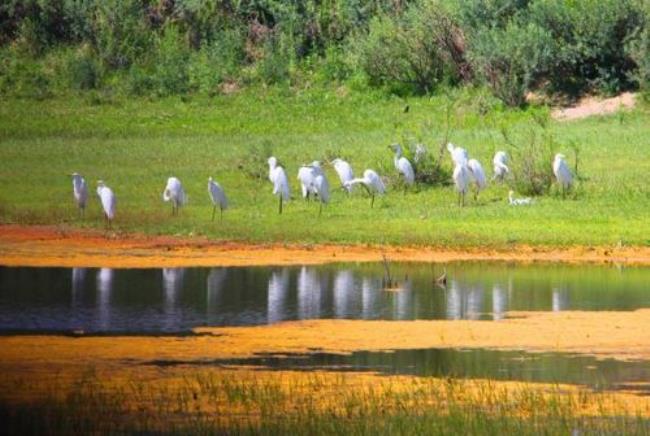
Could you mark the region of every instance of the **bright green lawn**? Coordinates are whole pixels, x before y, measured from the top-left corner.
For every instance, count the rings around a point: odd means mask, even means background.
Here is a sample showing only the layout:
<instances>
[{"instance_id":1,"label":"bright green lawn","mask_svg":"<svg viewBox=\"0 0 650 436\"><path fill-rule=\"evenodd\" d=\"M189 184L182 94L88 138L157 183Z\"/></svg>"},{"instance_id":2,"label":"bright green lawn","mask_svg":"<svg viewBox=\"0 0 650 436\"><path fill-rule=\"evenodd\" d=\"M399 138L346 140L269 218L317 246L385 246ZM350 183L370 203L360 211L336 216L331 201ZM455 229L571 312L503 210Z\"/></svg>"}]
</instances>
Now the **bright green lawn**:
<instances>
[{"instance_id":1,"label":"bright green lawn","mask_svg":"<svg viewBox=\"0 0 650 436\"><path fill-rule=\"evenodd\" d=\"M644 108L625 114L568 123L550 123L559 144L579 143L581 150L581 174L587 179L580 184L578 197L564 200L555 193L539 199L532 207L508 207L506 200L508 187L491 185L477 203L471 200L465 209L457 208L454 187L420 188L418 192L391 191L370 209L368 199L361 191L349 198L338 190L319 219L317 204L298 200L297 164L339 153L349 159L359 177L365 168L391 168L392 157L386 145L407 138L423 140L433 150L444 136L446 97L409 99L410 111L404 114L402 99L364 95L338 96L336 91L308 91L283 96L281 91L256 90L212 99L168 99L156 101L119 99L94 105L87 95L42 101L4 100L0 108L0 221L17 223L68 224L83 227L103 227L98 203L93 195L85 221L79 221L73 203L69 173L76 171L84 174L94 190L96 179L104 179L118 196L117 230L179 235L207 235L214 239L265 241L504 246L512 242L548 245L586 244L611 244L650 245L650 189L646 183L650 168L650 114ZM460 95L453 111L451 140L480 159L491 178L491 157L496 149L506 149L499 129L504 126L520 134L536 127L529 112L543 113L545 109L531 109L527 112L492 109L482 116L480 96L467 93ZM265 156L253 156L253 150L263 151L264 143L286 165L296 200L286 206L284 215L277 215L277 202L266 177ZM170 217L170 206L160 200L167 176L180 177L191 200L179 217ZM226 188L232 206L222 222L210 222L211 208L205 187L210 174ZM237 165L253 163L263 178L257 180L243 174ZM339 185L332 168L327 169L331 185ZM562 149L568 157L572 160L571 150ZM451 166L446 154L445 165Z\"/></svg>"}]
</instances>

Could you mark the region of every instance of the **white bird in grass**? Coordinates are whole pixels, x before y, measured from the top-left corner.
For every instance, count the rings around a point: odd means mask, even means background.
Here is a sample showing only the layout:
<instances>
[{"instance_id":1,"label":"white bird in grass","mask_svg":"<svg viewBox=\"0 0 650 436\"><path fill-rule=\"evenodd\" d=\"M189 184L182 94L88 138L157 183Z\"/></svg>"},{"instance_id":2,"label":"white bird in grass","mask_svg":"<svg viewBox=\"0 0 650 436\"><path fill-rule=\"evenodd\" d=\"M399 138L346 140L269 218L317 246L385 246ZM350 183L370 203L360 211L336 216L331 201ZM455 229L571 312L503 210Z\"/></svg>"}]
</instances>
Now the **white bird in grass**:
<instances>
[{"instance_id":1,"label":"white bird in grass","mask_svg":"<svg viewBox=\"0 0 650 436\"><path fill-rule=\"evenodd\" d=\"M464 202L466 193L467 193L470 181L470 177L469 170L465 164L456 164L453 173L453 178L456 190L459 195L459 206L464 206Z\"/></svg>"},{"instance_id":2,"label":"white bird in grass","mask_svg":"<svg viewBox=\"0 0 650 436\"><path fill-rule=\"evenodd\" d=\"M509 204L514 206L521 205L528 205L532 204L533 200L529 197L525 198L514 198L514 191L510 190L508 196Z\"/></svg>"},{"instance_id":3,"label":"white bird in grass","mask_svg":"<svg viewBox=\"0 0 650 436\"><path fill-rule=\"evenodd\" d=\"M314 187L314 181L315 177L314 168L310 165L303 165L298 172L297 179L300 180L302 197L308 200L311 194L315 194Z\"/></svg>"},{"instance_id":4,"label":"white bird in grass","mask_svg":"<svg viewBox=\"0 0 650 436\"><path fill-rule=\"evenodd\" d=\"M507 154L503 151L497 151L494 156L493 161L493 165L494 173L493 180L497 180L502 181L506 176L509 172L509 169L507 165Z\"/></svg>"},{"instance_id":5,"label":"white bird in grass","mask_svg":"<svg viewBox=\"0 0 650 436\"><path fill-rule=\"evenodd\" d=\"M353 171L351 165L346 161L339 158L335 158L331 163L333 166L339 177L341 184L345 190L350 194L352 186L346 186L346 183L352 180L354 177Z\"/></svg>"},{"instance_id":6,"label":"white bird in grass","mask_svg":"<svg viewBox=\"0 0 650 436\"><path fill-rule=\"evenodd\" d=\"M277 163L277 159L273 157L268 158L269 170L269 178L274 185L273 194L279 197L279 214L282 214L283 201L288 201L290 198L290 190L288 180L284 168Z\"/></svg>"},{"instance_id":7,"label":"white bird in grass","mask_svg":"<svg viewBox=\"0 0 650 436\"><path fill-rule=\"evenodd\" d=\"M329 183L325 174L319 168L316 176L314 180L314 189L318 197L320 203L319 210L319 217L322 212L322 208L323 204L329 203L330 194L329 189Z\"/></svg>"},{"instance_id":8,"label":"white bird in grass","mask_svg":"<svg viewBox=\"0 0 650 436\"><path fill-rule=\"evenodd\" d=\"M370 169L364 170L363 178L356 178L346 182L345 186L351 187L357 184L360 184L365 187L368 192L371 196L371 209L374 205L375 194L383 195L386 191L385 186L378 174L374 171Z\"/></svg>"},{"instance_id":9,"label":"white bird in grass","mask_svg":"<svg viewBox=\"0 0 650 436\"><path fill-rule=\"evenodd\" d=\"M85 208L87 203L88 194L88 190L86 182L84 178L80 174L76 173L71 174L72 179L73 191L74 198L76 202L79 209L80 214L83 218L85 212Z\"/></svg>"},{"instance_id":10,"label":"white bird in grass","mask_svg":"<svg viewBox=\"0 0 650 436\"><path fill-rule=\"evenodd\" d=\"M107 225L110 227L113 220L115 216L116 204L116 198L113 192L110 188L106 186L102 180L97 181L97 193L100 199Z\"/></svg>"},{"instance_id":11,"label":"white bird in grass","mask_svg":"<svg viewBox=\"0 0 650 436\"><path fill-rule=\"evenodd\" d=\"M553 164L553 172L556 178L562 189L562 194L564 198L567 190L571 187L573 180L572 175L565 160L565 155L557 153L555 156Z\"/></svg>"},{"instance_id":12,"label":"white bird in grass","mask_svg":"<svg viewBox=\"0 0 650 436\"><path fill-rule=\"evenodd\" d=\"M175 177L170 177L167 181L162 197L165 202L172 202L172 215L177 214L180 207L186 203L186 197L181 183L179 179Z\"/></svg>"},{"instance_id":13,"label":"white bird in grass","mask_svg":"<svg viewBox=\"0 0 650 436\"><path fill-rule=\"evenodd\" d=\"M458 147L451 143L447 143L447 148L451 155L452 160L455 165L466 165L468 158L468 154L466 150L461 147Z\"/></svg>"},{"instance_id":14,"label":"white bird in grass","mask_svg":"<svg viewBox=\"0 0 650 436\"><path fill-rule=\"evenodd\" d=\"M394 161L395 167L400 174L402 174L407 185L412 185L415 180L415 173L413 168L410 162L407 158L403 156L402 147L398 144L393 144L388 147L395 152Z\"/></svg>"},{"instance_id":15,"label":"white bird in grass","mask_svg":"<svg viewBox=\"0 0 650 436\"><path fill-rule=\"evenodd\" d=\"M418 164L426 155L427 151L425 146L422 144L416 144L414 159L414 163Z\"/></svg>"},{"instance_id":16,"label":"white bird in grass","mask_svg":"<svg viewBox=\"0 0 650 436\"><path fill-rule=\"evenodd\" d=\"M477 198L480 191L484 189L487 185L487 183L484 171L479 161L475 159L470 159L467 163L467 167L469 171L470 178L475 182L476 186L476 191L475 198Z\"/></svg>"},{"instance_id":17,"label":"white bird in grass","mask_svg":"<svg viewBox=\"0 0 650 436\"><path fill-rule=\"evenodd\" d=\"M214 221L217 205L220 210L220 218L222 221L223 215L223 210L227 209L228 206L226 197L225 192L221 186L209 176L208 183L208 192L210 196L213 206L212 221Z\"/></svg>"}]
</instances>

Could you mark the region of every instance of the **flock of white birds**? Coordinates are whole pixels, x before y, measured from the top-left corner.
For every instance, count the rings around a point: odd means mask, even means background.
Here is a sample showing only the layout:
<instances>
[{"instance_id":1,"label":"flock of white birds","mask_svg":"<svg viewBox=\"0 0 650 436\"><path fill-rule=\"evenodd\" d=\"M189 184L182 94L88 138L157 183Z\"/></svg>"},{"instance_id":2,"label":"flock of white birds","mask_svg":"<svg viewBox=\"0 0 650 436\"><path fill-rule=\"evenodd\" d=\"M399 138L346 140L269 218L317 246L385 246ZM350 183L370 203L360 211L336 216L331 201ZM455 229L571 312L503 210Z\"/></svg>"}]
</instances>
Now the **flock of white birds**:
<instances>
[{"instance_id":1,"label":"flock of white birds","mask_svg":"<svg viewBox=\"0 0 650 436\"><path fill-rule=\"evenodd\" d=\"M464 206L466 195L473 185L475 188L475 199L487 186L487 178L482 166L478 160L470 157L464 148L448 143L447 147L454 167L452 178L458 195L458 204ZM383 195L386 191L385 185L378 173L371 169L366 169L361 178L355 178L352 166L345 160L337 158L330 162L339 177L342 188L349 194L357 184L363 186L371 197L371 207L373 207L375 195ZM297 178L300 182L302 198L317 198L320 204L319 215L322 211L322 206L330 201L330 185L319 161L315 161L299 168ZM283 203L290 199L290 192L289 180L284 168L275 157L268 158L269 173L268 177L273 186L273 194L279 198L279 213L282 213ZM180 180L175 177L169 177L161 198L166 202L171 202L173 216L188 201ZM406 186L414 185L415 181L415 172L413 164L403 155L403 151L399 143L388 146L394 153L394 166L403 179ZM97 192L107 225L110 226L116 212L116 195L101 179L97 184ZM563 154L556 154L552 165L553 173L564 194L572 185L573 177ZM208 182L208 193L213 205L212 221L214 218L218 207L222 218L228 203L224 189L210 176ZM72 173L73 195L82 217L88 201L88 188L85 179L79 173ZM508 165L508 157L504 151L496 151L493 160L493 180L503 181L510 171ZM509 204L515 206L533 204L532 198L515 198L512 189L508 196ZM423 145L417 144L413 159L416 164L426 155L426 149Z\"/></svg>"}]
</instances>

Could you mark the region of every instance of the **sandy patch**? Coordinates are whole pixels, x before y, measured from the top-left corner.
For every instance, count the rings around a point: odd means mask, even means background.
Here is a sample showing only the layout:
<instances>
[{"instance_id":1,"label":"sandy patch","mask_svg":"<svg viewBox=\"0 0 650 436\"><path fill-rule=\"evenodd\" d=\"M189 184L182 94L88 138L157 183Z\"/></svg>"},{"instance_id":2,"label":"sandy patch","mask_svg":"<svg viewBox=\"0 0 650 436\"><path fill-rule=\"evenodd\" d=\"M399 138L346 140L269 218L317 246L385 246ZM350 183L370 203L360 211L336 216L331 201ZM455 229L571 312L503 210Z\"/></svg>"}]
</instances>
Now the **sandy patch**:
<instances>
[{"instance_id":1,"label":"sandy patch","mask_svg":"<svg viewBox=\"0 0 650 436\"><path fill-rule=\"evenodd\" d=\"M551 116L555 119L561 121L567 121L585 118L590 116L599 115L605 115L614 113L621 109L630 109L634 107L635 103L636 95L630 92L626 92L614 97L601 99L593 96L588 96L581 99L578 103L573 106L564 108L559 108L552 111Z\"/></svg>"},{"instance_id":2,"label":"sandy patch","mask_svg":"<svg viewBox=\"0 0 650 436\"><path fill-rule=\"evenodd\" d=\"M517 245L500 248L477 248L455 249L440 247L403 247L370 245L296 244L259 244L213 241L200 237L187 239L164 236L126 235L87 230L83 231L65 227L0 225L0 265L13 266L101 267L124 268L214 266L244 266L310 264L319 264L335 262L372 262L381 261L384 254L393 261L445 262L469 260L492 260L526 262L569 262L616 263L650 265L650 247L583 247L557 248Z\"/></svg>"}]
</instances>

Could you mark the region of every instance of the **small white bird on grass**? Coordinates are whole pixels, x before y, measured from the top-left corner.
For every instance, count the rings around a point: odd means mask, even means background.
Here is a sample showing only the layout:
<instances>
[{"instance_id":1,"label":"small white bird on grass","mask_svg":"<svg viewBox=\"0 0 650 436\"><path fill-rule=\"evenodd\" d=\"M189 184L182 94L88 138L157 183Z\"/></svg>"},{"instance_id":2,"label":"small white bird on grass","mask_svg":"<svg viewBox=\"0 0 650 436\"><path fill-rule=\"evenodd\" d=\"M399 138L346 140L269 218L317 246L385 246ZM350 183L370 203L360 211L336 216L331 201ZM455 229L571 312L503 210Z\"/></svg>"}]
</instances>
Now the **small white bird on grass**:
<instances>
[{"instance_id":1,"label":"small white bird on grass","mask_svg":"<svg viewBox=\"0 0 650 436\"><path fill-rule=\"evenodd\" d=\"M97 193L100 199L107 225L110 228L113 220L115 216L116 206L116 198L113 192L110 188L106 186L102 180L97 181Z\"/></svg>"},{"instance_id":2,"label":"small white bird on grass","mask_svg":"<svg viewBox=\"0 0 650 436\"><path fill-rule=\"evenodd\" d=\"M288 180L284 168L277 163L277 159L273 157L268 158L269 170L269 178L274 187L273 192L274 195L278 196L279 200L279 214L282 214L283 201L288 201L290 198L290 190Z\"/></svg>"},{"instance_id":3,"label":"small white bird on grass","mask_svg":"<svg viewBox=\"0 0 650 436\"><path fill-rule=\"evenodd\" d=\"M221 186L209 176L208 181L208 192L210 196L213 205L212 222L215 218L216 208L219 207L220 211L220 220L224 219L223 218L223 212L228 206L227 200L225 192Z\"/></svg>"},{"instance_id":4,"label":"small white bird on grass","mask_svg":"<svg viewBox=\"0 0 650 436\"><path fill-rule=\"evenodd\" d=\"M470 182L470 175L466 164L456 164L453 173L453 177L455 188L459 195L459 206L464 206L465 200L465 196L468 190Z\"/></svg>"},{"instance_id":5,"label":"small white bird on grass","mask_svg":"<svg viewBox=\"0 0 650 436\"><path fill-rule=\"evenodd\" d=\"M525 198L514 198L514 191L510 189L508 196L509 204L512 206L525 205L529 205L533 202L532 198L527 197Z\"/></svg>"},{"instance_id":6,"label":"small white bird on grass","mask_svg":"<svg viewBox=\"0 0 650 436\"><path fill-rule=\"evenodd\" d=\"M507 165L507 154L503 151L497 151L494 156L493 161L493 165L494 173L493 180L497 180L502 181L510 171Z\"/></svg>"},{"instance_id":7,"label":"small white bird on grass","mask_svg":"<svg viewBox=\"0 0 650 436\"><path fill-rule=\"evenodd\" d=\"M478 196L480 191L484 189L487 185L487 183L484 171L479 161L475 159L471 159L467 161L467 167L471 178L475 183L476 187L475 200Z\"/></svg>"},{"instance_id":8,"label":"small white bird on grass","mask_svg":"<svg viewBox=\"0 0 650 436\"><path fill-rule=\"evenodd\" d=\"M565 197L566 192L571 186L573 182L573 177L565 160L565 156L559 153L555 155L553 166L553 172L562 190L563 197Z\"/></svg>"},{"instance_id":9,"label":"small white bird on grass","mask_svg":"<svg viewBox=\"0 0 650 436\"><path fill-rule=\"evenodd\" d=\"M363 178L356 178L346 182L345 186L351 187L357 184L360 184L365 187L365 188L371 196L371 209L374 205L375 194L383 195L386 191L385 186L378 174L374 170L368 169L364 171Z\"/></svg>"},{"instance_id":10,"label":"small white bird on grass","mask_svg":"<svg viewBox=\"0 0 650 436\"><path fill-rule=\"evenodd\" d=\"M85 212L85 208L87 204L88 190L86 182L84 178L79 174L75 172L71 174L72 179L73 191L74 198L78 207L80 215L83 217Z\"/></svg>"},{"instance_id":11,"label":"small white bird on grass","mask_svg":"<svg viewBox=\"0 0 650 436\"><path fill-rule=\"evenodd\" d=\"M394 161L394 165L397 170L404 178L406 185L412 185L415 181L415 173L412 165L408 159L403 156L403 152L401 146L398 144L393 144L388 147L395 152Z\"/></svg>"},{"instance_id":12,"label":"small white bird on grass","mask_svg":"<svg viewBox=\"0 0 650 436\"><path fill-rule=\"evenodd\" d=\"M447 143L447 148L451 156L453 162L455 166L458 165L466 165L468 158L468 154L466 150L451 143Z\"/></svg>"},{"instance_id":13,"label":"small white bird on grass","mask_svg":"<svg viewBox=\"0 0 650 436\"><path fill-rule=\"evenodd\" d=\"M331 163L333 166L339 177L341 184L345 190L349 193L351 192L352 186L345 184L350 181L353 180L354 176L352 168L350 164L346 161L339 158L335 158Z\"/></svg>"},{"instance_id":14,"label":"small white bird on grass","mask_svg":"<svg viewBox=\"0 0 650 436\"><path fill-rule=\"evenodd\" d=\"M186 197L181 183L179 179L175 177L171 177L167 179L167 184L163 192L162 197L165 202L171 202L172 206L172 215L176 215L180 207L186 203Z\"/></svg>"}]
</instances>

